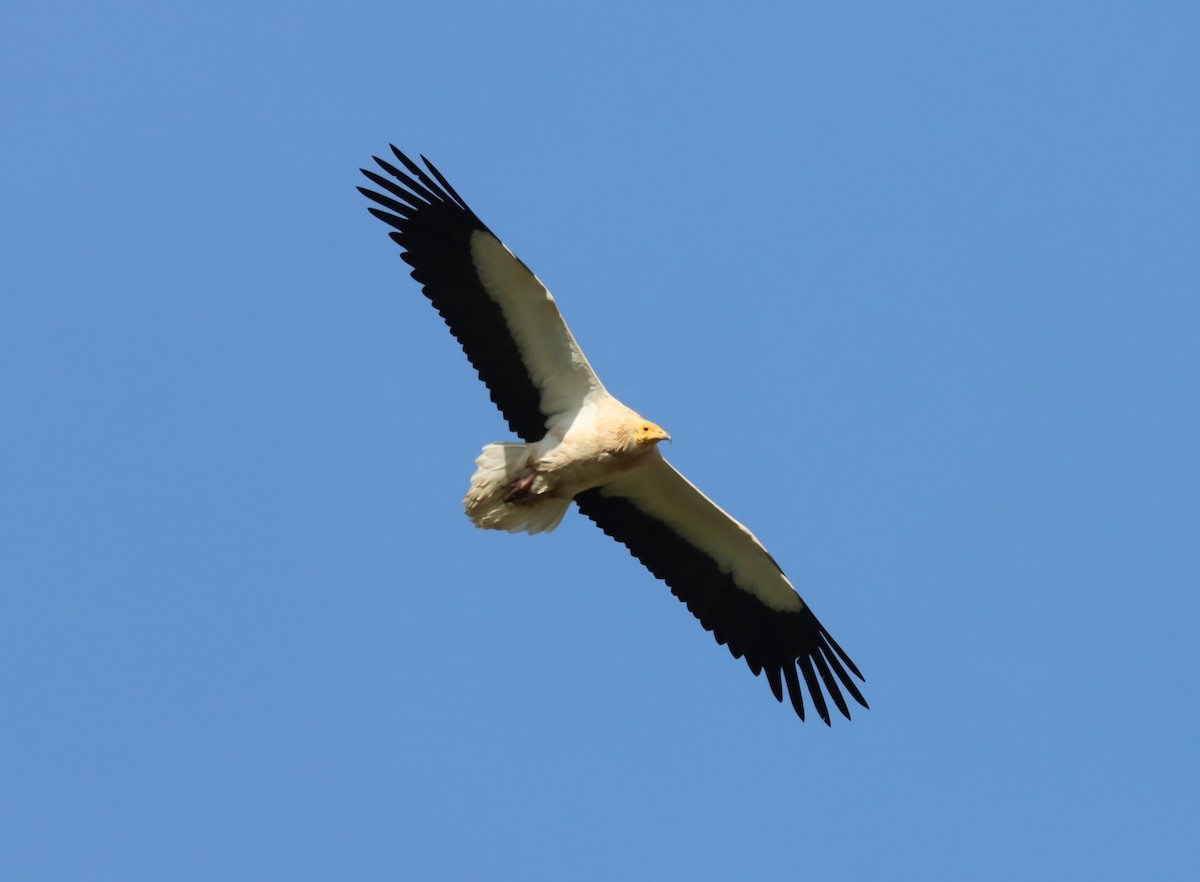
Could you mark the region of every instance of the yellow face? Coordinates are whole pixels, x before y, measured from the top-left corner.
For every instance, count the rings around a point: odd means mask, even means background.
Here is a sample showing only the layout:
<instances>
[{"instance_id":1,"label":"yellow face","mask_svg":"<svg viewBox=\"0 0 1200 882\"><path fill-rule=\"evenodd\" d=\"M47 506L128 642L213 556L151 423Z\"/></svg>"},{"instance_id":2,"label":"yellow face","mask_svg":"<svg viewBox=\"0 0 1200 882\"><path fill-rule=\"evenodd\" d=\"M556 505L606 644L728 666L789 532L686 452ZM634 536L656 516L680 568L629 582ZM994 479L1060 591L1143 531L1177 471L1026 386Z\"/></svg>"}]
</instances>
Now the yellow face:
<instances>
[{"instance_id":1,"label":"yellow face","mask_svg":"<svg viewBox=\"0 0 1200 882\"><path fill-rule=\"evenodd\" d=\"M664 440L669 441L671 436L657 424L644 420L638 424L635 434L635 439L640 444L649 444Z\"/></svg>"}]
</instances>

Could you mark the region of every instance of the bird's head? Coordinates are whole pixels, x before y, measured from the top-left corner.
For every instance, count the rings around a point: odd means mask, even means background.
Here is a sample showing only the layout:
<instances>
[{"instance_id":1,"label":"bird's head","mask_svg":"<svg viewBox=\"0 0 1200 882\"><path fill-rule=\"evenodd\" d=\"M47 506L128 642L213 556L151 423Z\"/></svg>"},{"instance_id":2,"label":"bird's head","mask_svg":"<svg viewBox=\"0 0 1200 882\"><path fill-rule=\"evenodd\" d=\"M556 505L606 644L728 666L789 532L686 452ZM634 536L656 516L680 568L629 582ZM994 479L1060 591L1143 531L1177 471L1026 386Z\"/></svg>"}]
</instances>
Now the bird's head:
<instances>
[{"instance_id":1,"label":"bird's head","mask_svg":"<svg viewBox=\"0 0 1200 882\"><path fill-rule=\"evenodd\" d=\"M649 446L663 440L671 441L671 436L663 428L654 423L647 420L640 420L635 430L634 437L635 442L640 446Z\"/></svg>"}]
</instances>

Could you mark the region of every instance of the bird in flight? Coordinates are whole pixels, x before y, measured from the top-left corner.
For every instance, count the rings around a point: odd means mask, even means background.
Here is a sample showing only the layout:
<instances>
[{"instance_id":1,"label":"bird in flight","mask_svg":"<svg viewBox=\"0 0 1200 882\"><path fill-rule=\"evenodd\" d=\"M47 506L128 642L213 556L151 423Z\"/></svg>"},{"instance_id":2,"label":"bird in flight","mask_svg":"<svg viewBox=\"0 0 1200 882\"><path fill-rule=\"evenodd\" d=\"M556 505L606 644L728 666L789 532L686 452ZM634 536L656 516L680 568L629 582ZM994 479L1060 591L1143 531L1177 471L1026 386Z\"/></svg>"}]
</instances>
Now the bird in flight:
<instances>
[{"instance_id":1,"label":"bird in flight","mask_svg":"<svg viewBox=\"0 0 1200 882\"><path fill-rule=\"evenodd\" d=\"M488 444L482 450L463 505L478 528L533 533L554 530L574 500L580 511L638 558L736 658L744 658L754 675L763 674L780 703L785 690L798 717L805 719L805 690L819 718L830 725L829 699L846 718L851 718L846 694L863 707L868 706L855 681L865 678L825 629L757 538L673 468L657 448L669 433L621 403L605 389L568 328L550 291L484 224L432 163L423 157L424 168L392 146L396 163L373 157L380 171L361 169L376 189L358 188L373 204L368 210L387 225L411 273L460 344L518 440Z\"/></svg>"}]
</instances>

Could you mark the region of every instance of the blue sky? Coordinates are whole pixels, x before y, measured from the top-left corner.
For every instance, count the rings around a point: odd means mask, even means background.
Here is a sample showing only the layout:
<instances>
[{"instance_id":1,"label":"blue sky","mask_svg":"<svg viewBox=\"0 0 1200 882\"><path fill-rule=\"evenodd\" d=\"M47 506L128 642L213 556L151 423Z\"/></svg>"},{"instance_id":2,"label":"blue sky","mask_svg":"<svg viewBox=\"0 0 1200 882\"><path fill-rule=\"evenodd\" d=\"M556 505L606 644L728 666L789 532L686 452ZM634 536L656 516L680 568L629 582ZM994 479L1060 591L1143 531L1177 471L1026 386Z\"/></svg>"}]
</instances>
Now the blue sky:
<instances>
[{"instance_id":1,"label":"blue sky","mask_svg":"<svg viewBox=\"0 0 1200 882\"><path fill-rule=\"evenodd\" d=\"M0 876L19 880L592 879L1192 879L1197 866L1200 523L1200 266L1200 113L1195 97L1200 19L1194 4L632 4L218 4L10 4L0 16L2 239L0 274L0 696ZM830 728L798 721L622 549L574 513L551 537L474 531L459 507L479 447L508 436L500 417L357 192L358 168L390 143L431 157L481 216L547 282L608 388L672 432L671 461L761 537L866 676L871 709Z\"/></svg>"}]
</instances>

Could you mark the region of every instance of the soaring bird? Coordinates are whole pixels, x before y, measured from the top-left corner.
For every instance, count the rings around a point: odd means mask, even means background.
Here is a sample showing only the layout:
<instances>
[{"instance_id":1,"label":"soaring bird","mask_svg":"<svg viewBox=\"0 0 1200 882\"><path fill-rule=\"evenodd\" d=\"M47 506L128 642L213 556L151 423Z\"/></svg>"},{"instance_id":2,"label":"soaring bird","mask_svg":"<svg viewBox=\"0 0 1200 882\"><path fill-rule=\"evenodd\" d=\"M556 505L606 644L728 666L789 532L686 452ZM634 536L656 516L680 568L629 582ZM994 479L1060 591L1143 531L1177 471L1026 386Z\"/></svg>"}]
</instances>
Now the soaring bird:
<instances>
[{"instance_id":1,"label":"soaring bird","mask_svg":"<svg viewBox=\"0 0 1200 882\"><path fill-rule=\"evenodd\" d=\"M620 402L603 386L566 324L551 293L535 274L485 225L432 163L421 156L424 168L392 146L396 164L373 156L380 171L360 170L378 189L358 188L373 204L369 212L393 229L390 234L423 291L446 322L519 441L494 442L483 447L464 502L467 515L479 528L534 533L554 530L573 500L581 512L638 558L736 658L744 658L754 676L763 673L776 699L782 703L785 688L797 716L805 718L805 689L820 719L830 725L827 696L847 719L851 715L844 693L864 707L868 706L854 679L864 680L858 668L825 629L757 538L669 465L657 446L669 433Z\"/></svg>"}]
</instances>

